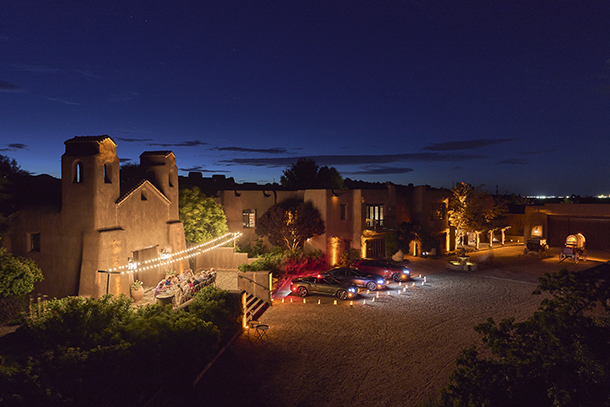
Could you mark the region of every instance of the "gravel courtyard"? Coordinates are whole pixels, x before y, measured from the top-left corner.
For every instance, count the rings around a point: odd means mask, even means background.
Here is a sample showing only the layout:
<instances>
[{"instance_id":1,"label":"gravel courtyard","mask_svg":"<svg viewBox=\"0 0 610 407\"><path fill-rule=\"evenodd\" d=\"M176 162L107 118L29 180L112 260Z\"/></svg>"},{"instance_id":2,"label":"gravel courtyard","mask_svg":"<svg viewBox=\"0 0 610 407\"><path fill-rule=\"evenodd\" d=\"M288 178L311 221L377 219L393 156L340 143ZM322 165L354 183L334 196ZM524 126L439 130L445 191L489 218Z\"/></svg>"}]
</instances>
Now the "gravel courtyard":
<instances>
[{"instance_id":1,"label":"gravel courtyard","mask_svg":"<svg viewBox=\"0 0 610 407\"><path fill-rule=\"evenodd\" d=\"M470 253L472 258L481 262L480 270L473 272L446 271L446 260L413 258L410 269L415 280L401 286L395 283L380 293L363 294L350 305L350 301L334 303L333 297L309 296L305 304L301 298L290 296L276 299L260 320L269 326L267 341L255 341L254 333L241 335L218 359L197 385L194 392L178 402L182 405L217 406L319 406L323 405L386 406L412 406L437 395L455 366L454 361L462 349L478 342L478 336L472 327L490 317L496 320L512 317L522 321L536 311L541 298L530 293L536 288L538 276L566 267L571 270L583 270L610 259L610 253L591 255L586 263L576 264L569 260L559 263L556 248L546 260L523 255L523 245L516 245ZM165 405L159 398L156 404Z\"/></svg>"}]
</instances>

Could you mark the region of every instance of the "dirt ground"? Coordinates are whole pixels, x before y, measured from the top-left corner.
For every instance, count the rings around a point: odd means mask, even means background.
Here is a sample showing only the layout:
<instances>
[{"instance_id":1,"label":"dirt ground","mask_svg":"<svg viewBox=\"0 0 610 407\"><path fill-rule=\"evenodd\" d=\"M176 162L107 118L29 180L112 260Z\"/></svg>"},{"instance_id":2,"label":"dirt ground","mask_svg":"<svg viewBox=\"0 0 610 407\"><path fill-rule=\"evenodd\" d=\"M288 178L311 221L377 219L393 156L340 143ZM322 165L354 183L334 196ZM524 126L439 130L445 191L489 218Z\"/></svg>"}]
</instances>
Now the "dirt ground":
<instances>
[{"instance_id":1,"label":"dirt ground","mask_svg":"<svg viewBox=\"0 0 610 407\"><path fill-rule=\"evenodd\" d=\"M412 258L410 267L415 280L400 286L394 283L381 293L363 293L357 300L334 303L333 297L311 296L303 299L283 293L259 320L270 327L265 340L258 340L253 332L245 333L234 341L200 380L192 394L185 394L178 404L198 406L318 406L322 405L385 406L412 406L437 395L455 367L455 360L461 350L477 342L478 336L473 327L491 317L496 320L511 317L523 321L536 310L541 298L530 293L536 288L538 276L566 267L570 270L583 270L610 259L610 252L590 255L587 263L558 260L559 249L550 251L550 257L541 260L534 256L523 256L523 244L470 253L472 259L479 262L480 270L472 272L446 271L446 262L451 258L433 259ZM167 405L161 396L154 404Z\"/></svg>"}]
</instances>

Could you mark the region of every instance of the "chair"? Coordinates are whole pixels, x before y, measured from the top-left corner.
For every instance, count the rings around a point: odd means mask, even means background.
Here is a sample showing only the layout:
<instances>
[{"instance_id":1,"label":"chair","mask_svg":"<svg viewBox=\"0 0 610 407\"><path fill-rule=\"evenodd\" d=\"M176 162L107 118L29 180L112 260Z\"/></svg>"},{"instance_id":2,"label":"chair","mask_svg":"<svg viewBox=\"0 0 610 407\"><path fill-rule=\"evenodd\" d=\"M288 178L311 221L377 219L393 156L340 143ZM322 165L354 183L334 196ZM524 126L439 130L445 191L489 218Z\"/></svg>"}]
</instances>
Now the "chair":
<instances>
[{"instance_id":1,"label":"chair","mask_svg":"<svg viewBox=\"0 0 610 407\"><path fill-rule=\"evenodd\" d=\"M250 330L252 329L256 329L256 328L260 323L256 320L249 320L246 326L248 337L249 339L250 337Z\"/></svg>"}]
</instances>

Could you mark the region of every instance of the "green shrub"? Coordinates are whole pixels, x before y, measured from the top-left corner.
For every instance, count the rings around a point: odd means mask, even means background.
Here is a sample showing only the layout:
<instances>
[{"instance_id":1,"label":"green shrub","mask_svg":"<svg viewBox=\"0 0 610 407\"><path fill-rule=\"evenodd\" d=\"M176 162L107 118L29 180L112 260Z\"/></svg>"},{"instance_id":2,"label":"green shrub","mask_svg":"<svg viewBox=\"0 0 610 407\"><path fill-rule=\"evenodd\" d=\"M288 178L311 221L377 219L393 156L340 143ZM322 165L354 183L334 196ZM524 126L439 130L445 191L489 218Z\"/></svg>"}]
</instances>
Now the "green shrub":
<instances>
[{"instance_id":1,"label":"green shrub","mask_svg":"<svg viewBox=\"0 0 610 407\"><path fill-rule=\"evenodd\" d=\"M342 253L340 260L340 265L346 267L348 267L352 265L361 258L361 255L360 250L354 248L350 248Z\"/></svg>"},{"instance_id":2,"label":"green shrub","mask_svg":"<svg viewBox=\"0 0 610 407\"><path fill-rule=\"evenodd\" d=\"M131 300L123 296L114 297L107 295L98 300L73 297L49 301L45 311L33 313L25 318L24 324L16 333L28 346L0 355L0 399L11 405L51 405L66 404L95 406L141 404L157 392L161 386L174 390L185 388L218 351L223 331L236 332L240 326L241 303L238 297L210 286L202 290L195 298L193 310L172 311L171 306L151 305L134 309Z\"/></svg>"},{"instance_id":3,"label":"green shrub","mask_svg":"<svg viewBox=\"0 0 610 407\"><path fill-rule=\"evenodd\" d=\"M276 271L280 269L283 256L282 250L278 247L273 247L269 253L265 253L258 259L252 263L239 265L238 268L239 271Z\"/></svg>"},{"instance_id":4,"label":"green shrub","mask_svg":"<svg viewBox=\"0 0 610 407\"><path fill-rule=\"evenodd\" d=\"M38 267L33 260L21 257L13 256L7 253L5 248L0 248L0 297L5 297L14 296L18 297L23 296L33 291L35 283L43 280L43 276L42 271Z\"/></svg>"},{"instance_id":5,"label":"green shrub","mask_svg":"<svg viewBox=\"0 0 610 407\"><path fill-rule=\"evenodd\" d=\"M47 301L44 305L47 311L30 313L25 319L23 327L36 339L40 342L40 346L53 346L58 345L70 347L80 347L91 348L104 344L116 342L117 327L128 321L134 315L132 307L133 300L123 295L116 296L106 295L99 299L94 299L79 297L69 297Z\"/></svg>"},{"instance_id":6,"label":"green shrub","mask_svg":"<svg viewBox=\"0 0 610 407\"><path fill-rule=\"evenodd\" d=\"M240 319L242 314L241 299L239 295L232 294L209 285L198 292L194 297L188 308L190 313L203 321L209 321L219 328L224 335L224 340L228 336L232 336L240 326Z\"/></svg>"}]
</instances>

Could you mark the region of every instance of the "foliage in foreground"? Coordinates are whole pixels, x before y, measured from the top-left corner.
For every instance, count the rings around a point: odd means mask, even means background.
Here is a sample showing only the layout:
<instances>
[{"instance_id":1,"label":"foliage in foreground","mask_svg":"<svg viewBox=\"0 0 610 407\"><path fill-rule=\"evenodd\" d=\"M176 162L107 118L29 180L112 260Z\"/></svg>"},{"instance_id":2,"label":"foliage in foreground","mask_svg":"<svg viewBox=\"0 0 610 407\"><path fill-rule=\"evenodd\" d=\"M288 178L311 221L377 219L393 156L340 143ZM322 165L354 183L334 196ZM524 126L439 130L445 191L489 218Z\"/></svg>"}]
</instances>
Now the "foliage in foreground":
<instances>
[{"instance_id":1,"label":"foliage in foreground","mask_svg":"<svg viewBox=\"0 0 610 407\"><path fill-rule=\"evenodd\" d=\"M98 300L73 297L49 301L46 312L29 315L15 334L20 342L0 356L0 399L11 405L123 405L140 404L155 394L161 386L172 389L184 388L217 352L221 343L222 329L234 332L239 328L234 303L240 301L229 298L228 293L213 287L207 287L193 300L197 305L193 311L173 311L170 306L151 305L133 310L131 299L121 296L114 297L107 295Z\"/></svg>"},{"instance_id":2,"label":"foliage in foreground","mask_svg":"<svg viewBox=\"0 0 610 407\"><path fill-rule=\"evenodd\" d=\"M535 293L547 292L552 296L543 300L537 312L524 322L515 323L513 318L497 323L491 319L475 328L482 336L483 350L475 346L465 350L456 362L457 368L452 374L448 385L442 390L440 404L445 407L454 406L491 406L495 407L524 406L610 406L610 271L600 266L580 272L570 272L566 270L543 276Z\"/></svg>"}]
</instances>

